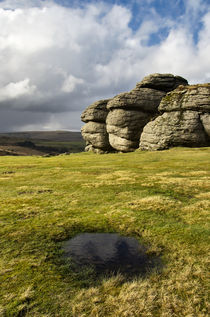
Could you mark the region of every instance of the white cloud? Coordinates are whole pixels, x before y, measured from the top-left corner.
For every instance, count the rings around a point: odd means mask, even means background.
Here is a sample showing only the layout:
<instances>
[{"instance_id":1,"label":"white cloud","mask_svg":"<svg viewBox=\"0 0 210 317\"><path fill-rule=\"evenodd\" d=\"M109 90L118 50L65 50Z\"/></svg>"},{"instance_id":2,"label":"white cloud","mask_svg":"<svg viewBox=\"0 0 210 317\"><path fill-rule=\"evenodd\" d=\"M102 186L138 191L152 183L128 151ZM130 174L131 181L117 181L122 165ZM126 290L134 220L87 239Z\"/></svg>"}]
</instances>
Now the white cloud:
<instances>
[{"instance_id":1,"label":"white cloud","mask_svg":"<svg viewBox=\"0 0 210 317\"><path fill-rule=\"evenodd\" d=\"M74 91L77 85L85 83L84 82L84 80L80 78L77 78L71 75L69 75L64 82L62 87L61 89L63 92L70 93Z\"/></svg>"},{"instance_id":2,"label":"white cloud","mask_svg":"<svg viewBox=\"0 0 210 317\"><path fill-rule=\"evenodd\" d=\"M31 81L27 78L23 80L15 83L11 82L7 85L1 88L0 89L0 101L3 101L13 99L17 99L17 98L25 96L34 94L36 88L34 85L30 86L29 82Z\"/></svg>"},{"instance_id":3,"label":"white cloud","mask_svg":"<svg viewBox=\"0 0 210 317\"><path fill-rule=\"evenodd\" d=\"M60 6L52 1L24 0L6 0L0 3L0 109L2 109L0 119L0 129L3 125L4 119L3 112L9 123L17 128L21 121L17 111L30 112L30 116L23 116L23 124L27 127L40 127L40 122L43 127L63 126L75 129L75 121L79 130L80 122L79 115L85 107L97 99L110 97L122 91L128 90L134 87L136 82L141 80L147 74L157 72L169 72L186 77L191 83L210 81L209 75L210 55L210 8L202 9L206 1L199 0L200 7L197 6L197 2L192 0L187 2L187 10L179 20L179 23L166 17L162 17L153 10L147 16L143 17L139 29L134 32L129 25L132 15L130 10L122 6L96 2L79 8L68 8ZM194 43L190 18L192 11L198 22L203 24L198 36L198 43ZM159 44L149 45L151 35L162 30L163 28L167 28L168 34ZM18 123L14 126L14 120L9 120L9 112L15 109L14 115L18 118ZM24 119L30 120L26 126ZM201 15L198 19L197 11Z\"/></svg>"},{"instance_id":4,"label":"white cloud","mask_svg":"<svg viewBox=\"0 0 210 317\"><path fill-rule=\"evenodd\" d=\"M35 53L53 46L53 33L50 29L53 27L51 21L46 29L46 22L44 21L46 14L46 9L33 8L28 10L21 9L17 9L13 11L0 9L0 23L1 35L0 40L1 50L12 50L24 56ZM38 23L38 19L40 20Z\"/></svg>"}]
</instances>

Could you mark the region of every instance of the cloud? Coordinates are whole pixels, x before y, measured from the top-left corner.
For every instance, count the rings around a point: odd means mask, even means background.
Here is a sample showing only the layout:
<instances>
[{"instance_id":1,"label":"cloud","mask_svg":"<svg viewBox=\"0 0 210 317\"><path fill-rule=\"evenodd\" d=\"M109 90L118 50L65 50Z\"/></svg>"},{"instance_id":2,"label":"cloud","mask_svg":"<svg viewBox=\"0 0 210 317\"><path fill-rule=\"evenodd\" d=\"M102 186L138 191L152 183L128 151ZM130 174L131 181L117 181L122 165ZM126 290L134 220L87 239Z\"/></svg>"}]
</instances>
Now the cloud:
<instances>
[{"instance_id":1,"label":"cloud","mask_svg":"<svg viewBox=\"0 0 210 317\"><path fill-rule=\"evenodd\" d=\"M65 80L63 84L61 89L63 92L70 93L74 91L77 85L85 83L84 82L84 80L80 78L77 78L71 75L69 75Z\"/></svg>"},{"instance_id":2,"label":"cloud","mask_svg":"<svg viewBox=\"0 0 210 317\"><path fill-rule=\"evenodd\" d=\"M53 1L23 0L5 0L0 2L0 62L1 66L0 79L0 129L12 130L33 128L42 129L50 129L61 127L72 129L80 128L80 113L92 102L98 99L108 98L120 92L129 90L147 74L157 72L170 72L187 78L191 83L210 81L209 73L210 57L210 9L205 5L205 1L199 0L199 7L196 1L186 1L186 10L177 21L168 16L161 16L153 6L155 1L145 1L151 5L146 15L139 15L138 29L132 28L132 6L116 5L106 2L93 1L92 3L71 7L65 7ZM195 21L200 25L196 42L193 33Z\"/></svg>"},{"instance_id":3,"label":"cloud","mask_svg":"<svg viewBox=\"0 0 210 317\"><path fill-rule=\"evenodd\" d=\"M11 82L7 85L1 88L0 89L0 101L2 101L19 98L20 97L33 94L35 92L36 88L35 86L30 86L29 82L31 81L27 78L23 80L15 83Z\"/></svg>"},{"instance_id":4,"label":"cloud","mask_svg":"<svg viewBox=\"0 0 210 317\"><path fill-rule=\"evenodd\" d=\"M199 12L201 12L207 9L207 3L205 1L201 0L186 0L186 3L187 13L195 16L199 14Z\"/></svg>"}]
</instances>

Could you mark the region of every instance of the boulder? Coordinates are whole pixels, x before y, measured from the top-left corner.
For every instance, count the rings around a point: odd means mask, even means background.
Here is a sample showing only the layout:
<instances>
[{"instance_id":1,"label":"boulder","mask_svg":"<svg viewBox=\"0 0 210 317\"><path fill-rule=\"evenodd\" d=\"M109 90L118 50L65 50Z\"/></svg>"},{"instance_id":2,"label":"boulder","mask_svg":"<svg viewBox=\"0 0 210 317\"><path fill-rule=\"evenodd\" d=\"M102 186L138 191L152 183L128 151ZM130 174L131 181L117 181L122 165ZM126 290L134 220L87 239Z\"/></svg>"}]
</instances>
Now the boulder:
<instances>
[{"instance_id":1,"label":"boulder","mask_svg":"<svg viewBox=\"0 0 210 317\"><path fill-rule=\"evenodd\" d=\"M106 109L107 102L110 100L108 99L104 100L100 100L95 102L88 107L84 110L81 116L81 120L86 123L87 122L91 121L96 122L100 122L105 123L108 112L107 107Z\"/></svg>"},{"instance_id":2,"label":"boulder","mask_svg":"<svg viewBox=\"0 0 210 317\"><path fill-rule=\"evenodd\" d=\"M180 85L188 85L188 84L187 80L182 77L178 76L175 76L171 74L164 74L154 73L156 74L149 75L143 78L143 80L138 84L136 84L140 86L138 87L142 87L156 89L161 91L168 92L173 90Z\"/></svg>"},{"instance_id":3,"label":"boulder","mask_svg":"<svg viewBox=\"0 0 210 317\"><path fill-rule=\"evenodd\" d=\"M160 103L159 110L162 114L145 126L141 135L140 142L140 149L145 150L162 150L174 146L188 146L192 147L209 146L210 144L210 84L198 84L200 85L180 86L176 89L165 96Z\"/></svg>"},{"instance_id":4,"label":"boulder","mask_svg":"<svg viewBox=\"0 0 210 317\"><path fill-rule=\"evenodd\" d=\"M202 123L201 124L198 112L188 110L182 113L178 111L170 112L166 112L162 115L157 117L154 121L149 122L144 128L141 136L140 143L140 149L147 150L162 150L174 146L202 146L206 145L206 137Z\"/></svg>"},{"instance_id":5,"label":"boulder","mask_svg":"<svg viewBox=\"0 0 210 317\"><path fill-rule=\"evenodd\" d=\"M153 113L157 112L159 104L161 100L165 95L166 93L164 92L149 88L142 88L137 84L135 88L129 92L125 93L122 93L116 96L107 103L107 109L109 110L117 108L119 108L127 110L132 110L143 111L151 113Z\"/></svg>"},{"instance_id":6,"label":"boulder","mask_svg":"<svg viewBox=\"0 0 210 317\"><path fill-rule=\"evenodd\" d=\"M106 130L106 125L105 123L95 122L90 121L84 125L81 130L82 135L84 139L86 142L87 146L91 145L95 148L97 148L105 151L111 149L110 146L108 138L108 134ZM89 146L86 150L91 149Z\"/></svg>"},{"instance_id":7,"label":"boulder","mask_svg":"<svg viewBox=\"0 0 210 317\"><path fill-rule=\"evenodd\" d=\"M137 141L133 141L126 138L119 137L118 135L113 134L109 134L109 141L113 148L120 152L131 152L136 150L136 147Z\"/></svg>"},{"instance_id":8,"label":"boulder","mask_svg":"<svg viewBox=\"0 0 210 317\"><path fill-rule=\"evenodd\" d=\"M210 84L197 84L199 85L179 86L178 88L171 92L167 94L165 98L162 99L159 107L159 111L162 112L178 111L182 111L189 110L205 112L210 112Z\"/></svg>"},{"instance_id":9,"label":"boulder","mask_svg":"<svg viewBox=\"0 0 210 317\"><path fill-rule=\"evenodd\" d=\"M139 142L139 138L144 126L148 122L152 115L145 112L133 110L114 109L109 112L107 117L106 126L107 131L109 135L109 141L113 148L117 149L119 151L126 152L133 151L138 148Z\"/></svg>"}]
</instances>

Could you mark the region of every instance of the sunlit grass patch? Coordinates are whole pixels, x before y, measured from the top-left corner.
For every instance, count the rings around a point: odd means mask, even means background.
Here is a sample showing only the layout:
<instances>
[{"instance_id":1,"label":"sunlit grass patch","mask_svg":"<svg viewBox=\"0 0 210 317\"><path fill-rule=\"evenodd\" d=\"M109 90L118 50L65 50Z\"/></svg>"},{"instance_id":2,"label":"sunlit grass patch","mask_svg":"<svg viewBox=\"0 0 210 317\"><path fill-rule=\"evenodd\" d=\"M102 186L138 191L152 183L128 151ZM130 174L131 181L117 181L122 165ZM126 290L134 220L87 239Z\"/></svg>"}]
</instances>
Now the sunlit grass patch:
<instances>
[{"instance_id":1,"label":"sunlit grass patch","mask_svg":"<svg viewBox=\"0 0 210 317\"><path fill-rule=\"evenodd\" d=\"M135 184L136 180L139 176L139 174L128 171L123 170L119 170L117 171L113 171L105 173L100 174L93 179L92 182L85 183L84 182L83 187L93 187L108 186L126 183L129 184Z\"/></svg>"},{"instance_id":2,"label":"sunlit grass patch","mask_svg":"<svg viewBox=\"0 0 210 317\"><path fill-rule=\"evenodd\" d=\"M202 200L202 198L210 200L210 192L201 192L198 194L194 196L197 198L201 198Z\"/></svg>"},{"instance_id":3,"label":"sunlit grass patch","mask_svg":"<svg viewBox=\"0 0 210 317\"><path fill-rule=\"evenodd\" d=\"M169 208L177 208L180 203L180 202L174 199L171 199L171 198L159 195L155 195L153 196L149 196L142 198L138 200L133 200L135 201L128 202L128 206L133 210L153 210L157 212L166 211L168 211Z\"/></svg>"},{"instance_id":4,"label":"sunlit grass patch","mask_svg":"<svg viewBox=\"0 0 210 317\"><path fill-rule=\"evenodd\" d=\"M182 212L182 217L184 220L185 221L190 224L195 224L200 222L204 224L205 226L209 226L210 216L210 200L201 200L183 207Z\"/></svg>"}]
</instances>

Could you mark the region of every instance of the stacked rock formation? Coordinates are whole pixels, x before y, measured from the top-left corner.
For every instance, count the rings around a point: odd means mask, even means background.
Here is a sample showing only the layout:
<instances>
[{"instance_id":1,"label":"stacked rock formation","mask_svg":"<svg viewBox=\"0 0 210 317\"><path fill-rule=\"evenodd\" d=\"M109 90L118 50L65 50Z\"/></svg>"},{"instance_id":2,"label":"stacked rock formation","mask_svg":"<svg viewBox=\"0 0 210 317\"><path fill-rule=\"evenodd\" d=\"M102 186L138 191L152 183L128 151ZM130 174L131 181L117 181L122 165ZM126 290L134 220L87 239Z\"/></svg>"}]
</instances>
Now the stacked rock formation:
<instances>
[{"instance_id":1,"label":"stacked rock formation","mask_svg":"<svg viewBox=\"0 0 210 317\"><path fill-rule=\"evenodd\" d=\"M189 146L193 147L206 146L210 146L210 84L199 84L197 85L181 86L166 95L162 100L159 106L159 111L163 115L159 115L155 120L148 123L144 128L140 140L140 149L147 150L162 150L174 146Z\"/></svg>"},{"instance_id":2,"label":"stacked rock formation","mask_svg":"<svg viewBox=\"0 0 210 317\"><path fill-rule=\"evenodd\" d=\"M188 85L187 81L183 78L179 76L174 76L170 74L154 74L146 77L132 90L130 92L122 93L109 100L101 100L89 106L82 114L81 119L86 123L82 129L82 134L87 144L86 151L92 151L101 153L115 150L125 152L133 151L138 148L140 136L144 127L151 119L156 117L158 113L158 107L162 98L166 95L166 93L173 90L180 85Z\"/></svg>"},{"instance_id":3,"label":"stacked rock formation","mask_svg":"<svg viewBox=\"0 0 210 317\"><path fill-rule=\"evenodd\" d=\"M122 93L110 100L107 104L107 108L109 111L106 121L106 128L109 135L109 142L113 148L119 151L126 152L133 151L139 147L139 139L143 129L147 122L148 122L157 115L158 109L161 99L165 96L167 92L172 90L181 85L187 85L187 81L183 78L178 76L174 76L170 74L154 74L144 78L139 84L138 82L134 89L127 93Z\"/></svg>"},{"instance_id":4,"label":"stacked rock formation","mask_svg":"<svg viewBox=\"0 0 210 317\"><path fill-rule=\"evenodd\" d=\"M108 134L106 130L106 119L108 112L107 108L106 107L109 100L110 99L106 100L100 100L92 104L88 107L86 109L82 114L81 116L81 120L86 123L82 128L81 131L83 137L86 142L86 146L85 150L88 151L92 151L97 153L101 153L109 151L113 150L112 149L109 142Z\"/></svg>"}]
</instances>

